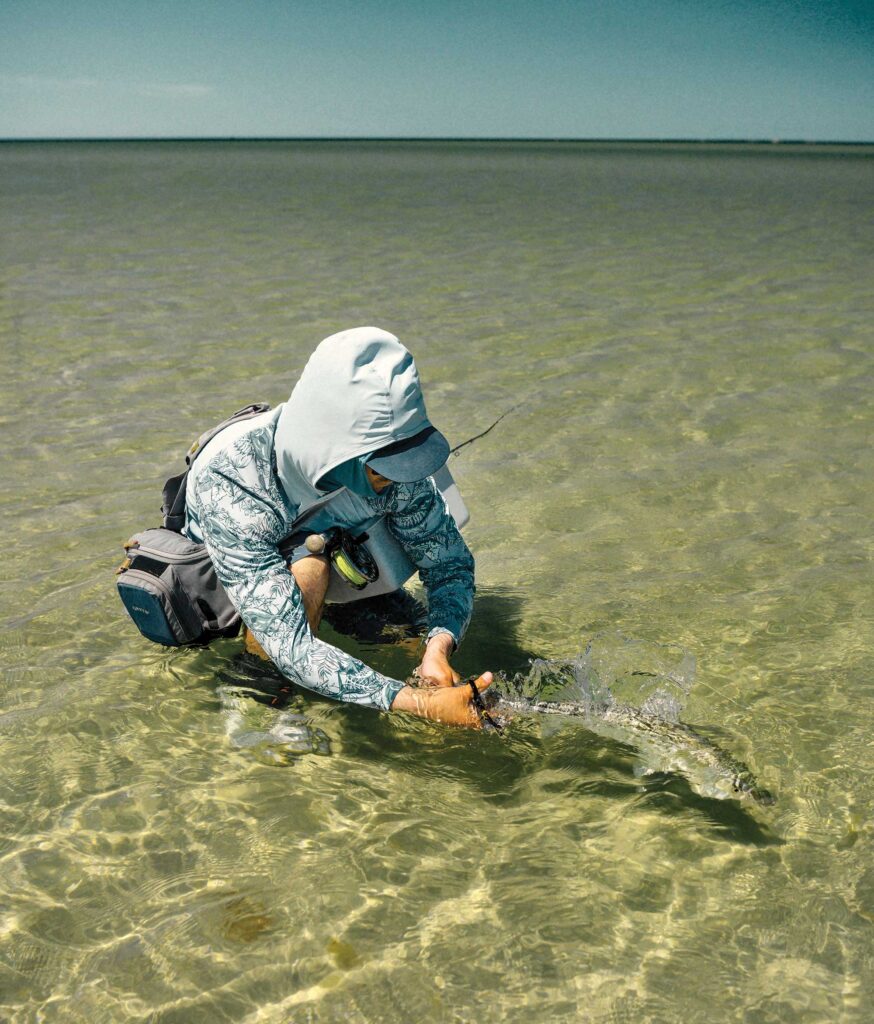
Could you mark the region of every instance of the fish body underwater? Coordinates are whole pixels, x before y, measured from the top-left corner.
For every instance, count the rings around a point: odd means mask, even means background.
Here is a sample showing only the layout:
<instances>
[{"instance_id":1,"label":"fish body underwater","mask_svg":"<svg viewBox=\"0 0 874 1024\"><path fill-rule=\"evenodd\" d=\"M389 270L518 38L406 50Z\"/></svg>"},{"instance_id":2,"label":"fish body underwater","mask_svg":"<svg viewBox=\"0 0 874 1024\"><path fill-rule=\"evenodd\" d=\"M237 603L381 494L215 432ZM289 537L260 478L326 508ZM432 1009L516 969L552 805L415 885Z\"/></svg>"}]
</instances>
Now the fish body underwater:
<instances>
[{"instance_id":1,"label":"fish body underwater","mask_svg":"<svg viewBox=\"0 0 874 1024\"><path fill-rule=\"evenodd\" d=\"M642 755L648 771L679 772L701 796L719 799L750 799L762 805L774 804L775 797L760 786L749 767L684 723L665 719L640 708L614 700L602 703L586 704L562 701L547 701L487 692L483 694L490 715L502 726L517 716L535 714L556 715L582 719L586 728L593 733L633 747Z\"/></svg>"}]
</instances>

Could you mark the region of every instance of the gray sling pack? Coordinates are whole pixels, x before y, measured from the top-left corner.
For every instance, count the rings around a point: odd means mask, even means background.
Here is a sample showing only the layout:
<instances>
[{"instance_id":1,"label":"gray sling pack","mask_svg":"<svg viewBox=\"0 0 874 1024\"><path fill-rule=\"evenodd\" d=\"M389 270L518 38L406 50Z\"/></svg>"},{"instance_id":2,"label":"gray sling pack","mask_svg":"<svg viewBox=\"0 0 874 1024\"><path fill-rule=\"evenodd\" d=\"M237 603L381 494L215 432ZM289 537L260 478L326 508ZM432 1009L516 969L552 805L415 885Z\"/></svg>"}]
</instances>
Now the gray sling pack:
<instances>
[{"instance_id":1,"label":"gray sling pack","mask_svg":"<svg viewBox=\"0 0 874 1024\"><path fill-rule=\"evenodd\" d=\"M163 488L162 526L145 530L136 534L124 545L126 558L117 571L117 588L124 607L143 636L162 645L170 647L204 645L217 638L236 636L242 620L218 580L205 546L182 535L185 519L185 496L188 473L194 461L209 441L231 424L268 412L269 404L254 404L246 407L200 436L186 454L186 471L168 479Z\"/></svg>"}]
</instances>

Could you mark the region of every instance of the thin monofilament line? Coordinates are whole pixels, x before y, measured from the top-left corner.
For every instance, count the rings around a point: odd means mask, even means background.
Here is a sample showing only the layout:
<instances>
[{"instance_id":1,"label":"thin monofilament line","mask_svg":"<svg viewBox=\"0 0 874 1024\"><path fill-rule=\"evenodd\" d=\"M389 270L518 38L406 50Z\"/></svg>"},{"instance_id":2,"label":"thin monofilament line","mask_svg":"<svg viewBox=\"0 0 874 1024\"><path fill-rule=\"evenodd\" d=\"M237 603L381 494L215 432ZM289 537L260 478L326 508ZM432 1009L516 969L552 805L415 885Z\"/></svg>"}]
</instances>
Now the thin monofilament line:
<instances>
[{"instance_id":1,"label":"thin monofilament line","mask_svg":"<svg viewBox=\"0 0 874 1024\"><path fill-rule=\"evenodd\" d=\"M460 449L487 435L504 418L521 405L523 403L517 403L498 417L486 430L463 442L451 449L449 454L454 455L458 453Z\"/></svg>"},{"instance_id":2,"label":"thin monofilament line","mask_svg":"<svg viewBox=\"0 0 874 1024\"><path fill-rule=\"evenodd\" d=\"M700 680L697 680L694 685L696 686L701 685L710 690L710 692L718 697L723 698L729 701L739 708L743 709L744 705L734 699L726 694L707 683Z\"/></svg>"}]
</instances>

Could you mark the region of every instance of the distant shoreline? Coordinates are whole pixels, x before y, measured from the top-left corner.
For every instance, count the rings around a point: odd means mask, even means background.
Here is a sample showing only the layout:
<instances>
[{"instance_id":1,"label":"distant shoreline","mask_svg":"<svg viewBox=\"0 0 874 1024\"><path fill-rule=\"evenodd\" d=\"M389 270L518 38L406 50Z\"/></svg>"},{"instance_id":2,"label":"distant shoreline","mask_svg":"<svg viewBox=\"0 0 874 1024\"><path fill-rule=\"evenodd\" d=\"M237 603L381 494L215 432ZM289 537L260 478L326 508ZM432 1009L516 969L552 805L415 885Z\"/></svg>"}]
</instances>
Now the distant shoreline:
<instances>
[{"instance_id":1,"label":"distant shoreline","mask_svg":"<svg viewBox=\"0 0 874 1024\"><path fill-rule=\"evenodd\" d=\"M789 139L666 138L507 137L442 136L117 136L79 137L0 137L0 144L111 143L312 143L320 144L377 143L428 143L541 144L651 146L736 146L777 148L784 147L852 147L857 148L874 147L874 141L820 140Z\"/></svg>"}]
</instances>

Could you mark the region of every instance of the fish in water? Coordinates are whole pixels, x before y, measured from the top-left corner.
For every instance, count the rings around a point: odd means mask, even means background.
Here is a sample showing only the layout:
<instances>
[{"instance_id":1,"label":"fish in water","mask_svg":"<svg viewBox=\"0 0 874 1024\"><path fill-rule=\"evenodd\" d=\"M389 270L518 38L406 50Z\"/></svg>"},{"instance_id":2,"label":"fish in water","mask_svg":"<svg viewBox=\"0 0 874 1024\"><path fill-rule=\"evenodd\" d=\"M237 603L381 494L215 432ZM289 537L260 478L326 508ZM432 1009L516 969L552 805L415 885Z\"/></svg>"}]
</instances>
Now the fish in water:
<instances>
[{"instance_id":1,"label":"fish in water","mask_svg":"<svg viewBox=\"0 0 874 1024\"><path fill-rule=\"evenodd\" d=\"M631 746L638 750L652 771L678 772L685 776L694 789L704 796L720 799L733 798L748 798L762 805L774 804L775 798L769 791L760 786L749 767L683 722L669 720L640 708L614 700L589 704L561 701L546 701L494 693L490 689L482 694L485 727L489 725L489 718L498 720L493 725L501 726L518 715L541 714L582 718L587 729L596 734Z\"/></svg>"}]
</instances>

